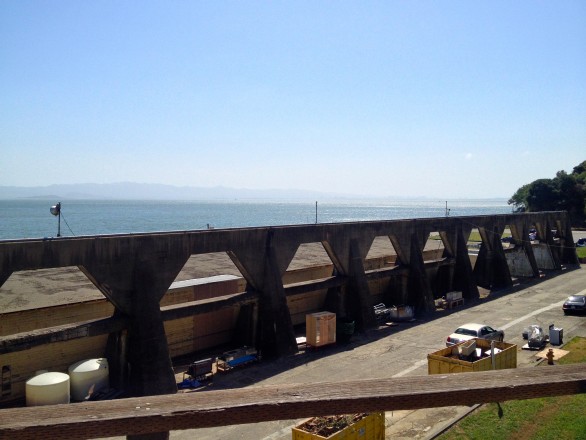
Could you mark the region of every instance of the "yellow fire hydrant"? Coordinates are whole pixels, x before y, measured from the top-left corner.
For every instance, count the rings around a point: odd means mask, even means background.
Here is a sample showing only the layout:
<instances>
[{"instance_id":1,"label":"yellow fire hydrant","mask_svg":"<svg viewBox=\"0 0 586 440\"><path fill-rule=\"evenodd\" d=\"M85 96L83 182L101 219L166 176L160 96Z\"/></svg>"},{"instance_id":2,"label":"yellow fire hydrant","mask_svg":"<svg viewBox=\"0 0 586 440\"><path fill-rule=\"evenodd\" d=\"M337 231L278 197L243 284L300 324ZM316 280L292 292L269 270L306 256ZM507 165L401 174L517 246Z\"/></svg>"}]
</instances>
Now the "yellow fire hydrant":
<instances>
[{"instance_id":1,"label":"yellow fire hydrant","mask_svg":"<svg viewBox=\"0 0 586 440\"><path fill-rule=\"evenodd\" d=\"M548 365L554 365L554 361L553 363L554 358L554 354L553 349L549 349L547 354L546 355L546 356L548 360Z\"/></svg>"}]
</instances>

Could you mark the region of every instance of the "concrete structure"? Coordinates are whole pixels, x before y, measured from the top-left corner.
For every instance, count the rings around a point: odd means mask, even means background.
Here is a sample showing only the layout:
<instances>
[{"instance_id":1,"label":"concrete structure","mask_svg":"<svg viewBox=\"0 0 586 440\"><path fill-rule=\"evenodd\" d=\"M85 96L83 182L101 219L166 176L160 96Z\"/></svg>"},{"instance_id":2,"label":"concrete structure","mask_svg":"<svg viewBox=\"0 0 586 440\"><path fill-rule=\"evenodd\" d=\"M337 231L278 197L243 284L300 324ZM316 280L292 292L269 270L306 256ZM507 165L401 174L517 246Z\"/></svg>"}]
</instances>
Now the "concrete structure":
<instances>
[{"instance_id":1,"label":"concrete structure","mask_svg":"<svg viewBox=\"0 0 586 440\"><path fill-rule=\"evenodd\" d=\"M524 254L524 265L531 268L532 276L538 277L540 269L561 269L563 264L578 264L567 214L560 212L539 213L366 222L123 235L116 235L0 242L0 286L13 272L54 267L78 266L115 307L113 317L95 322L42 334L32 334L25 338L3 338L0 355L51 341L109 334L107 356L114 376L113 382L129 390L135 396L176 393L176 386L165 335L164 320L184 317L236 303L242 304L239 320L243 342L259 347L264 356L278 356L295 352L297 347L286 296L328 288L328 308L339 316L354 318L359 330L375 326L375 317L368 282L378 279L387 281L387 295L398 303L412 304L419 315L435 310L434 298L454 290L462 290L464 298L478 298L478 286L489 288L505 287L513 283L500 237L507 226ZM246 292L198 306L190 304L161 312L160 301L191 254L226 252L247 282ZM333 276L308 283L285 287L282 277L301 243L322 243L334 266ZM387 236L398 256L392 267L366 271L365 259L374 237ZM438 260L424 261L423 248L431 232L438 232L443 243L443 256ZM471 265L466 245L472 229L478 229L483 241L475 266ZM532 246L526 239L530 227L535 227L545 252L537 259ZM559 238L554 239L552 233L555 228Z\"/></svg>"}]
</instances>

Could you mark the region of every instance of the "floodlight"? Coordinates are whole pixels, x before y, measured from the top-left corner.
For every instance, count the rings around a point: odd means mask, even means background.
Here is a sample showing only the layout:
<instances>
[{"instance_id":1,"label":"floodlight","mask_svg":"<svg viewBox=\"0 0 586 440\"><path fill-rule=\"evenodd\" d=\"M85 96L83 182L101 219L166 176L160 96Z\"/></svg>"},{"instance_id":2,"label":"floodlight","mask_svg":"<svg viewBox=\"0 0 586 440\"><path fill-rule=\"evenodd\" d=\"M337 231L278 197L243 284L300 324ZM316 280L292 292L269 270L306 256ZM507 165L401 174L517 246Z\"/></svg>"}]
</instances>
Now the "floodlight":
<instances>
[{"instance_id":1,"label":"floodlight","mask_svg":"<svg viewBox=\"0 0 586 440\"><path fill-rule=\"evenodd\" d=\"M59 202L55 205L51 206L50 211L52 215L57 216L58 216L58 230L57 237L60 237L60 228L61 208L61 202Z\"/></svg>"}]
</instances>

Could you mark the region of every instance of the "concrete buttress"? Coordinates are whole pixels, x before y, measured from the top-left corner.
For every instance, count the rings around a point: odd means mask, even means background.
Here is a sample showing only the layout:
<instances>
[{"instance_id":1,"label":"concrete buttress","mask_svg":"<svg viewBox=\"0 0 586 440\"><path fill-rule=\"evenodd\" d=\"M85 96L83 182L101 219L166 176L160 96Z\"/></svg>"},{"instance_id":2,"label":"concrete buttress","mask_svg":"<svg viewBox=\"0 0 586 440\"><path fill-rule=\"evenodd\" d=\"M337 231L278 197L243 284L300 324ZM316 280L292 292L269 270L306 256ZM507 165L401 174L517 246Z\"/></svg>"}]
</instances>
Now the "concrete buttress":
<instances>
[{"instance_id":1,"label":"concrete buttress","mask_svg":"<svg viewBox=\"0 0 586 440\"><path fill-rule=\"evenodd\" d=\"M250 287L259 292L258 334L260 347L262 355L266 357L277 357L283 355L295 353L297 349L296 339L286 299L282 278L290 262L295 254L298 244L285 239L276 240L272 228L264 229L264 234L257 236L255 242L248 242L246 246L233 246L230 253L233 260L243 273Z\"/></svg>"},{"instance_id":2,"label":"concrete buttress","mask_svg":"<svg viewBox=\"0 0 586 440\"><path fill-rule=\"evenodd\" d=\"M466 230L460 226L455 230L455 246L453 246L456 250L456 262L454 270L454 281L453 285L455 289L462 291L463 298L470 299L477 299L479 296L479 292L473 270L468 253L467 243L470 232L469 228Z\"/></svg>"}]
</instances>

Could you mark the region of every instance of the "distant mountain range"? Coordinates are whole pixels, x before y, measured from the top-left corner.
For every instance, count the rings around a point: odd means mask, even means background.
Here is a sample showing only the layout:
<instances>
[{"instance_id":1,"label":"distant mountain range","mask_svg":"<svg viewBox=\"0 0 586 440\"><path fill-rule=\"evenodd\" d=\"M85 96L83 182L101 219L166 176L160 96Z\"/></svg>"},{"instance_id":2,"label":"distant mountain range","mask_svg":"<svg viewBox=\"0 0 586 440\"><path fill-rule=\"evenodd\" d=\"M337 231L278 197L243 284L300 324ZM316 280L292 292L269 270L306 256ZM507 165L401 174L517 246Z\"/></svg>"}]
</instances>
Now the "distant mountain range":
<instances>
[{"instance_id":1,"label":"distant mountain range","mask_svg":"<svg viewBox=\"0 0 586 440\"><path fill-rule=\"evenodd\" d=\"M300 199L355 198L360 196L318 192L317 191L272 189L260 190L231 188L219 186L213 187L201 187L179 186L125 182L106 184L58 184L46 186L30 187L0 186L0 199L19 199L28 198L57 200L66 199L74 200L85 199L151 200L192 200L243 199Z\"/></svg>"}]
</instances>

